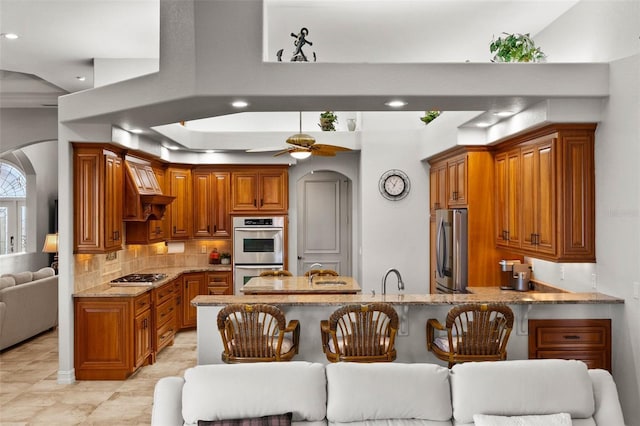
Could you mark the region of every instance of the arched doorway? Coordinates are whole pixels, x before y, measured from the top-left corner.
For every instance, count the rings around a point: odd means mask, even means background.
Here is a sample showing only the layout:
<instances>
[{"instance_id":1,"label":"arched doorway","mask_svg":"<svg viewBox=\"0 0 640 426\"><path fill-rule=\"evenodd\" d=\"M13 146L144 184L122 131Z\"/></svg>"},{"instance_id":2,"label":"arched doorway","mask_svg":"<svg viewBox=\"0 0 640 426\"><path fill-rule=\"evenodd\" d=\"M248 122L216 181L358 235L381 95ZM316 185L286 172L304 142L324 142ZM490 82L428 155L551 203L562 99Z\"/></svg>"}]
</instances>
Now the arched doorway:
<instances>
[{"instance_id":1,"label":"arched doorway","mask_svg":"<svg viewBox=\"0 0 640 426\"><path fill-rule=\"evenodd\" d=\"M298 261L297 270L300 275L306 271L313 263L321 263L325 269L334 269L342 275L352 275L352 269L351 248L352 244L351 195L351 183L350 179L339 173L331 171L314 171L303 176L297 183L297 257Z\"/></svg>"}]
</instances>

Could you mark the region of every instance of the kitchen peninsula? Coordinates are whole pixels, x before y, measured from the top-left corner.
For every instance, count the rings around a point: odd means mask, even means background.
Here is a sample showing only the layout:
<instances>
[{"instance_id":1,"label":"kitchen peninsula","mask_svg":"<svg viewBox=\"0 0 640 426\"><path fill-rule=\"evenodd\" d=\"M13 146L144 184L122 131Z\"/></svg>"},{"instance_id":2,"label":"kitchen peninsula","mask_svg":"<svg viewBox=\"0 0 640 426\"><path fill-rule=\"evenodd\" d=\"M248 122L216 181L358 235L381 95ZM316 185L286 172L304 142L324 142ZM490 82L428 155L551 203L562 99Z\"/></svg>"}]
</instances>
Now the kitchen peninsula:
<instances>
[{"instance_id":1,"label":"kitchen peninsula","mask_svg":"<svg viewBox=\"0 0 640 426\"><path fill-rule=\"evenodd\" d=\"M361 288L357 282L353 277L344 276L314 277L310 281L309 277L299 276L288 277L284 276L274 277L271 276L267 277L253 277L239 290L246 295L291 294L356 294L361 292Z\"/></svg>"},{"instance_id":2,"label":"kitchen peninsula","mask_svg":"<svg viewBox=\"0 0 640 426\"><path fill-rule=\"evenodd\" d=\"M497 287L496 291L473 294L392 294L382 295L360 294L276 294L233 296L198 296L190 302L198 309L197 323L198 364L221 363L222 344L219 334L215 327L218 311L227 305L234 303L274 303L284 310L287 320L298 319L301 325L300 350L295 359L316 362L326 362L320 343L320 320L328 318L333 311L346 304L359 304L375 302L387 302L394 305L400 317L400 332L396 339L396 346L399 362L438 362L426 349L425 323L430 318L444 319L449 309L454 305L464 303L507 303L513 310L517 320L508 345L508 359L526 359L528 355L528 319L590 318L612 318L612 309L621 309L624 300L599 293L548 292L534 291L526 292L500 291Z\"/></svg>"}]
</instances>

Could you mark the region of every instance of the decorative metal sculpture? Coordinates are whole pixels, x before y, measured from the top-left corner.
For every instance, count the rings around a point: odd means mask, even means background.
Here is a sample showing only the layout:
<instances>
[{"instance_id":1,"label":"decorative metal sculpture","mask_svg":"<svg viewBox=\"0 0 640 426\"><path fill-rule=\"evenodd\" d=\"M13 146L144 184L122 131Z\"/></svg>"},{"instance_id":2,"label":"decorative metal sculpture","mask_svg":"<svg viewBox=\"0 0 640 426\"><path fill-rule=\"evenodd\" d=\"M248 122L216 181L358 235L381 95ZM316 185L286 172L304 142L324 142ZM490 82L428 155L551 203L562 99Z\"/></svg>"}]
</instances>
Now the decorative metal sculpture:
<instances>
[{"instance_id":1,"label":"decorative metal sculpture","mask_svg":"<svg viewBox=\"0 0 640 426\"><path fill-rule=\"evenodd\" d=\"M305 27L303 27L298 34L293 33L289 34L296 39L294 42L295 49L294 50L293 55L290 60L292 62L307 62L309 61L307 57L304 53L302 49L305 45L313 46L313 43L306 38L309 32L309 30ZM277 51L277 55L278 62L282 61L283 48ZM316 55L313 51L313 62L316 62Z\"/></svg>"}]
</instances>

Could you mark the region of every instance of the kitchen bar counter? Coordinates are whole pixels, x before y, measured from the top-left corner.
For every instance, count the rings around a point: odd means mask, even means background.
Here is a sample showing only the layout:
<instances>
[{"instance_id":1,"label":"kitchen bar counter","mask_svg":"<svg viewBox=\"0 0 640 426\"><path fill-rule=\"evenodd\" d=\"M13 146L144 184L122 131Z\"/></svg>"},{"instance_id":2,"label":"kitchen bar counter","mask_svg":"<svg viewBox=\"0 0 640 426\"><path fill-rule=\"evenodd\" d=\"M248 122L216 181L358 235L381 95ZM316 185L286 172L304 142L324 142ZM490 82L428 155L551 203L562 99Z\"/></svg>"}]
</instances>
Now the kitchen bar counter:
<instances>
[{"instance_id":1,"label":"kitchen bar counter","mask_svg":"<svg viewBox=\"0 0 640 426\"><path fill-rule=\"evenodd\" d=\"M560 293L545 293L536 291L526 292L519 292L508 290L502 290L498 287L489 287L490 290L482 291L477 294L410 294L390 295L346 294L293 294L271 295L211 296L201 295L193 299L191 303L195 306L222 306L234 303L268 303L293 306L298 305L324 305L331 306L349 304L359 304L375 302L386 302L396 305L418 306L423 305L452 305L464 303L504 303L512 305L559 304L613 304L624 303L625 300L600 293L574 293L570 292Z\"/></svg>"},{"instance_id":2,"label":"kitchen bar counter","mask_svg":"<svg viewBox=\"0 0 640 426\"><path fill-rule=\"evenodd\" d=\"M149 268L135 273L161 273L166 275L166 278L160 280L148 285L142 285L112 286L109 281L79 292L74 293L73 297L134 297L144 293L153 288L159 287L176 278L183 274L189 273L208 272L232 272L232 265L225 265L218 264L214 265L175 267L169 267Z\"/></svg>"},{"instance_id":3,"label":"kitchen bar counter","mask_svg":"<svg viewBox=\"0 0 640 426\"><path fill-rule=\"evenodd\" d=\"M320 276L314 277L310 285L308 277L298 276L291 277L253 277L239 290L246 295L276 295L297 294L356 294L361 292L361 288L357 282L353 277L343 276Z\"/></svg>"}]
</instances>

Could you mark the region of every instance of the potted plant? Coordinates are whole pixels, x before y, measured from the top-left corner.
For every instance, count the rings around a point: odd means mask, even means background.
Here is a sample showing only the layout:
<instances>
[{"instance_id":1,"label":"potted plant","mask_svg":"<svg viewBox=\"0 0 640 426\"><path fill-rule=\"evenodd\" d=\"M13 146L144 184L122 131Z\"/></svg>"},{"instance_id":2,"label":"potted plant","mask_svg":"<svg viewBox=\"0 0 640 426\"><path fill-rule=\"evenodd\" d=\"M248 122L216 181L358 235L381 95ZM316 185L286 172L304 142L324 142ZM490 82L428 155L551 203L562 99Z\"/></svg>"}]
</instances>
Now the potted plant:
<instances>
[{"instance_id":1,"label":"potted plant","mask_svg":"<svg viewBox=\"0 0 640 426\"><path fill-rule=\"evenodd\" d=\"M534 42L530 37L530 33L522 34L517 33L511 34L502 32L503 36L493 39L490 45L490 52L494 54L491 62L542 62L546 57L539 47L536 47Z\"/></svg>"},{"instance_id":2,"label":"potted plant","mask_svg":"<svg viewBox=\"0 0 640 426\"><path fill-rule=\"evenodd\" d=\"M220 256L221 260L221 264L230 264L231 258L231 254L228 252L222 252Z\"/></svg>"},{"instance_id":3,"label":"potted plant","mask_svg":"<svg viewBox=\"0 0 640 426\"><path fill-rule=\"evenodd\" d=\"M420 119L426 124L430 123L432 121L436 118L441 114L441 111L437 110L432 110L428 111L425 111L425 116L421 117Z\"/></svg>"},{"instance_id":4,"label":"potted plant","mask_svg":"<svg viewBox=\"0 0 640 426\"><path fill-rule=\"evenodd\" d=\"M337 117L333 111L325 111L320 114L320 121L319 125L323 131L336 131L334 123L337 123Z\"/></svg>"}]
</instances>

